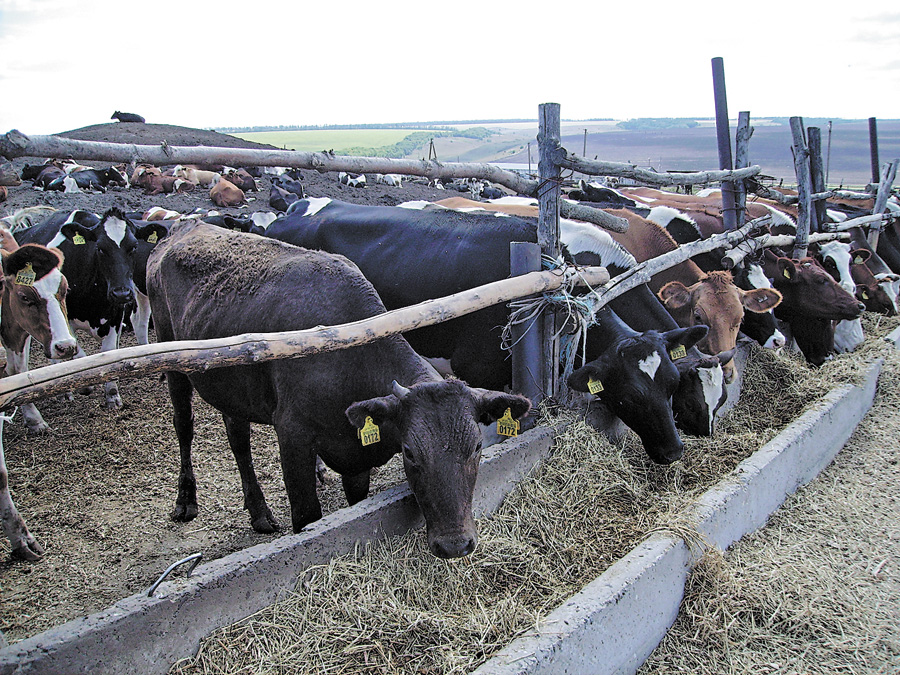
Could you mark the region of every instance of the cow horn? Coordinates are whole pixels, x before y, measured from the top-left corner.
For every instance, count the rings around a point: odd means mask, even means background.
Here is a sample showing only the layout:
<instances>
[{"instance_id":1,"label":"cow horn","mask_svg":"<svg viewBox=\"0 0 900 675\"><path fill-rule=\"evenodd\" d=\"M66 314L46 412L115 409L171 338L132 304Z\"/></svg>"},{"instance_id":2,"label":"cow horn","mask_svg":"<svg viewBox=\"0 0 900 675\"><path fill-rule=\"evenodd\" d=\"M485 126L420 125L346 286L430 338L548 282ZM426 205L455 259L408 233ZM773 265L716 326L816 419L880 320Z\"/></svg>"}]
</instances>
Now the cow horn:
<instances>
[{"instance_id":1,"label":"cow horn","mask_svg":"<svg viewBox=\"0 0 900 675\"><path fill-rule=\"evenodd\" d=\"M409 389L400 385L396 380L392 380L392 392L397 399L402 400L405 398L411 393Z\"/></svg>"}]
</instances>

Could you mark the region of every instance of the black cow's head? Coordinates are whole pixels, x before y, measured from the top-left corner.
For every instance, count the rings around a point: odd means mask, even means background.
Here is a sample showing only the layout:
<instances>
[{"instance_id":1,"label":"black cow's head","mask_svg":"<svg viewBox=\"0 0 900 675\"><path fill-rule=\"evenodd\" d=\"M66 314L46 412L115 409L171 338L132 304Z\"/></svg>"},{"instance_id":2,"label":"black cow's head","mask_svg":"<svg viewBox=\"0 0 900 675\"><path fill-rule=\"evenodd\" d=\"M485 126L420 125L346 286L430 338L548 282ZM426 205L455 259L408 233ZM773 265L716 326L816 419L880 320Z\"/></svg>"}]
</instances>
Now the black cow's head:
<instances>
[{"instance_id":1,"label":"black cow's head","mask_svg":"<svg viewBox=\"0 0 900 675\"><path fill-rule=\"evenodd\" d=\"M107 211L97 225L89 226L73 215L60 229L60 234L72 243L75 251L79 245L89 245L88 255L94 256L98 274L106 283L106 300L117 307L134 304L133 277L137 241L134 225L119 208L112 208Z\"/></svg>"},{"instance_id":2,"label":"black cow's head","mask_svg":"<svg viewBox=\"0 0 900 675\"><path fill-rule=\"evenodd\" d=\"M639 436L648 455L656 463L669 464L679 459L683 454L684 446L676 430L672 408L672 398L679 386L681 379L679 372L672 360L705 336L707 331L706 326L695 326L690 328L680 328L661 333L654 330L631 334L615 341L599 357L571 374L567 383L573 390L592 393Z\"/></svg>"},{"instance_id":3,"label":"black cow's head","mask_svg":"<svg viewBox=\"0 0 900 675\"><path fill-rule=\"evenodd\" d=\"M462 557L473 551L478 540L472 512L472 500L481 455L482 435L479 423L486 424L504 416L508 410L513 420L524 416L530 409L530 401L522 396L468 387L462 380L451 380L415 384L406 388L394 382L391 395L354 403L346 411L347 417L356 428L363 429L367 416L377 425L388 423L398 431L406 476L426 521L428 545L433 554L442 558Z\"/></svg>"}]
</instances>

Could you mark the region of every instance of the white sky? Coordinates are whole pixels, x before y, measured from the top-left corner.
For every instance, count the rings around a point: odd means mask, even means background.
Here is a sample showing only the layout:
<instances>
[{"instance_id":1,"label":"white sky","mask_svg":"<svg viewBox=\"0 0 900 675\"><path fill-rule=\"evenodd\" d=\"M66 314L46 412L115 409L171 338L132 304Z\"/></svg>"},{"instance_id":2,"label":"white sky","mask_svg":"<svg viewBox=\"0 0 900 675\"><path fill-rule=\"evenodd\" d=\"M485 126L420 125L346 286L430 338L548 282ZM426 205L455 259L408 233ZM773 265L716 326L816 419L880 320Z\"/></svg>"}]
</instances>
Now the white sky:
<instances>
[{"instance_id":1,"label":"white sky","mask_svg":"<svg viewBox=\"0 0 900 675\"><path fill-rule=\"evenodd\" d=\"M205 128L216 126L365 123L537 117L539 103L559 102L563 119L714 116L711 58L723 57L730 117L745 109L754 117L900 118L900 3L783 2L762 7L734 2L685 3L653 0L526 3L522 0L392 0L232 1L0 0L0 133L16 128L27 134L47 134L109 121L114 110L139 113L149 121Z\"/></svg>"}]
</instances>

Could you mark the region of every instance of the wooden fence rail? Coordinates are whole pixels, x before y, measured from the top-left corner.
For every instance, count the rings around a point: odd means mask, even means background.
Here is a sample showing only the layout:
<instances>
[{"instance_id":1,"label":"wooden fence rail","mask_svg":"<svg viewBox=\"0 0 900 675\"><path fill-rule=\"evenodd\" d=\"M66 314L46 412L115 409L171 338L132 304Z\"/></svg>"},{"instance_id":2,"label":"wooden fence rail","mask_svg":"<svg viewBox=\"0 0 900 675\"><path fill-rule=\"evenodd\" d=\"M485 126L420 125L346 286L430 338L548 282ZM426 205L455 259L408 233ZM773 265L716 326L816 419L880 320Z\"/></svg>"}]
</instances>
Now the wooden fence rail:
<instances>
[{"instance_id":1,"label":"wooden fence rail","mask_svg":"<svg viewBox=\"0 0 900 675\"><path fill-rule=\"evenodd\" d=\"M114 350L48 366L0 379L0 410L71 390L77 387L119 379L127 379L170 370L185 372L205 371L211 368L256 363L285 358L296 358L368 343L380 338L445 321L503 302L564 287L568 284L600 286L609 280L607 269L600 267L588 267L531 273L491 283L443 298L432 300L346 324L290 332L247 334L211 340L166 342Z\"/></svg>"}]
</instances>

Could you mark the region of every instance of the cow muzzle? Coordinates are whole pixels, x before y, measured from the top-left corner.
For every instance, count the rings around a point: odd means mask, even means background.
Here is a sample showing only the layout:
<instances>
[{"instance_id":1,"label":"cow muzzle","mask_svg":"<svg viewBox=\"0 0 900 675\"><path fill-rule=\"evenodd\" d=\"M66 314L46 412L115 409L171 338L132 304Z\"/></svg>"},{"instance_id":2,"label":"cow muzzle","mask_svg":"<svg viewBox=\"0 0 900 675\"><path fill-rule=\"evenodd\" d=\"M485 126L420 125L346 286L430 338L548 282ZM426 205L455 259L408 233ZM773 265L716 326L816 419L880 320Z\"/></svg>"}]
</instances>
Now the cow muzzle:
<instances>
[{"instance_id":1,"label":"cow muzzle","mask_svg":"<svg viewBox=\"0 0 900 675\"><path fill-rule=\"evenodd\" d=\"M432 536L429 532L428 540L428 544L431 551L436 557L444 559L458 558L466 556L473 552L477 543L477 536L474 531L469 532L465 531L452 533Z\"/></svg>"},{"instance_id":2,"label":"cow muzzle","mask_svg":"<svg viewBox=\"0 0 900 675\"><path fill-rule=\"evenodd\" d=\"M73 339L66 339L53 342L50 347L50 352L47 356L53 359L65 360L73 358L77 351L77 342Z\"/></svg>"},{"instance_id":3,"label":"cow muzzle","mask_svg":"<svg viewBox=\"0 0 900 675\"><path fill-rule=\"evenodd\" d=\"M130 288L116 288L110 290L109 295L110 302L120 306L134 304L135 300L134 291Z\"/></svg>"}]
</instances>

